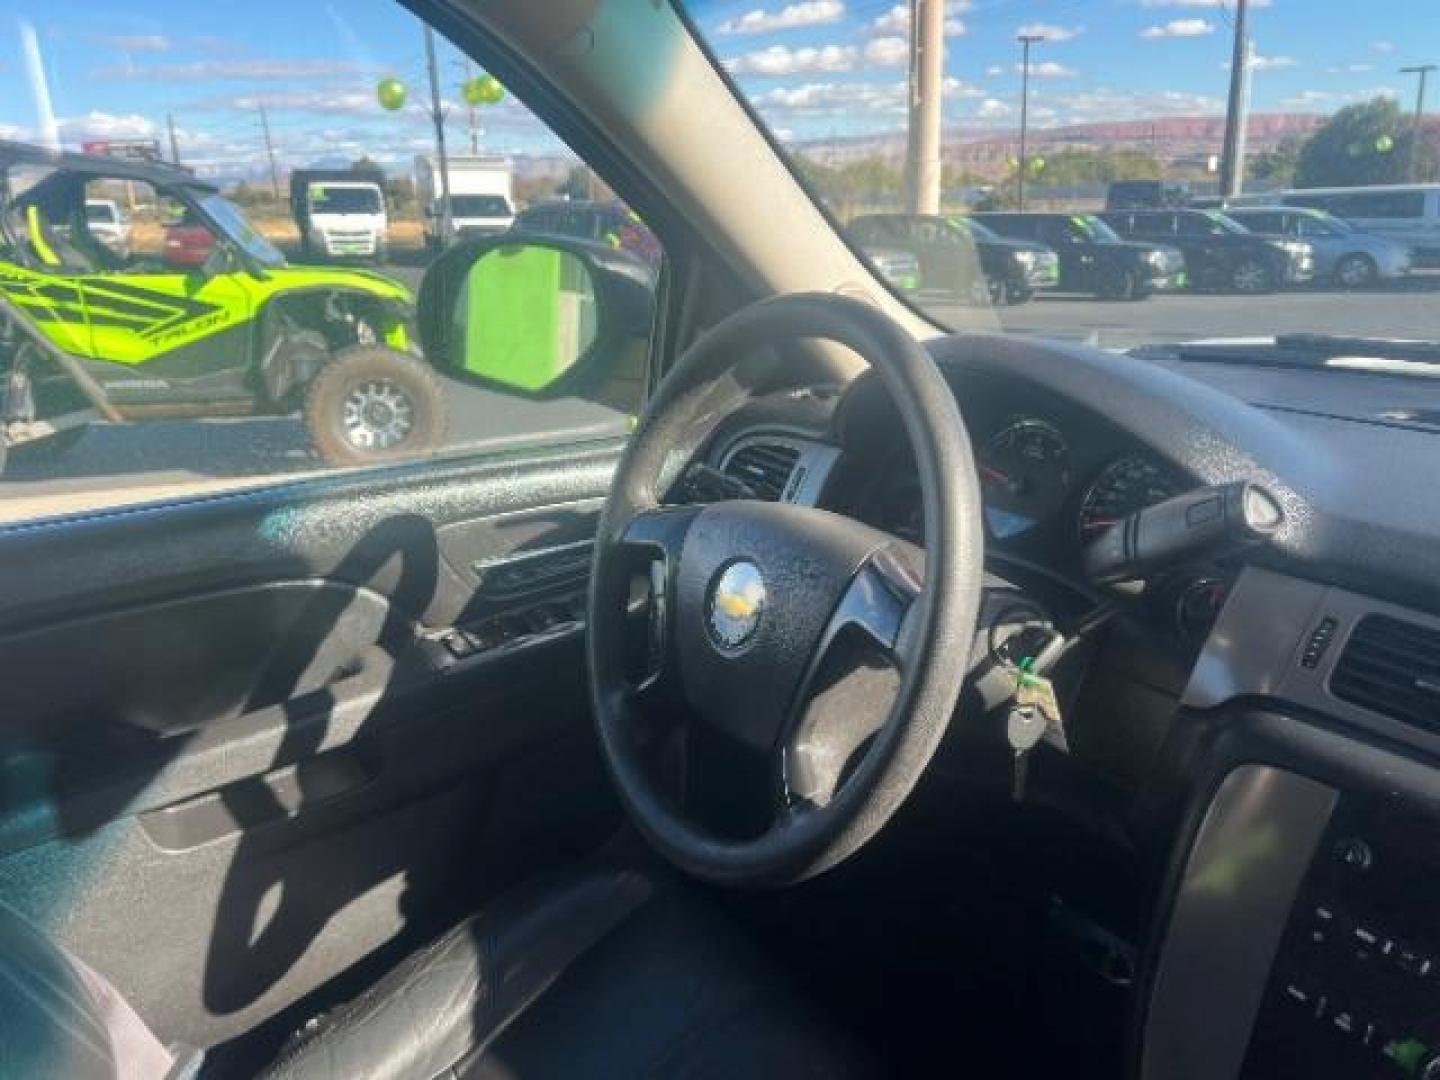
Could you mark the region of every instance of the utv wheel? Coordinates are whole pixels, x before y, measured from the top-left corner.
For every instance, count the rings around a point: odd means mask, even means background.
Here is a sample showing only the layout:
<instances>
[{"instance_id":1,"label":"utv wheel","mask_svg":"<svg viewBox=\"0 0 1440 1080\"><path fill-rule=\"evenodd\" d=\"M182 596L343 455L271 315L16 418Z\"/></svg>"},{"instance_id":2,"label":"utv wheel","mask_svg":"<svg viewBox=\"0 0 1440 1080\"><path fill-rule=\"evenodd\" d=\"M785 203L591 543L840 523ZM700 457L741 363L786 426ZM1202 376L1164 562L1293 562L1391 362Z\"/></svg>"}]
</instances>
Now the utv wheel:
<instances>
[{"instance_id":1,"label":"utv wheel","mask_svg":"<svg viewBox=\"0 0 1440 1080\"><path fill-rule=\"evenodd\" d=\"M1343 287L1349 289L1357 289L1371 287L1379 277L1376 262L1367 255L1357 253L1348 255L1341 259L1335 270L1336 281Z\"/></svg>"},{"instance_id":2,"label":"utv wheel","mask_svg":"<svg viewBox=\"0 0 1440 1080\"><path fill-rule=\"evenodd\" d=\"M1024 282L1012 281L1005 283L1003 294L1004 298L1004 303L1009 306L1017 306L1029 302L1034 296L1034 289Z\"/></svg>"},{"instance_id":3,"label":"utv wheel","mask_svg":"<svg viewBox=\"0 0 1440 1080\"><path fill-rule=\"evenodd\" d=\"M1247 257L1234 267L1230 276L1230 285L1235 292L1245 294L1258 294L1272 292L1276 286L1275 275L1271 267L1260 260Z\"/></svg>"},{"instance_id":4,"label":"utv wheel","mask_svg":"<svg viewBox=\"0 0 1440 1080\"><path fill-rule=\"evenodd\" d=\"M387 348L357 347L342 351L316 375L307 392L304 410L305 423L321 456L332 465L352 465L416 457L437 450L445 440L446 410L441 387L432 370L423 362Z\"/></svg>"}]
</instances>

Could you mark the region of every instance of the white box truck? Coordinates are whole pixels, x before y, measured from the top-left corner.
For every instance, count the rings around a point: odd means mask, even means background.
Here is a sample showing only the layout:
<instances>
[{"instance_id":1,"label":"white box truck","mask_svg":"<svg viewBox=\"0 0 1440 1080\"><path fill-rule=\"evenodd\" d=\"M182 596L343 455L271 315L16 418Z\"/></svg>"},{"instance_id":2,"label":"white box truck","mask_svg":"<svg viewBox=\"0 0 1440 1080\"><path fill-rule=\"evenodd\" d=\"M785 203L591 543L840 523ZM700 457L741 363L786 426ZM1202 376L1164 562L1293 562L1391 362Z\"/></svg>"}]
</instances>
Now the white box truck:
<instances>
[{"instance_id":1,"label":"white box truck","mask_svg":"<svg viewBox=\"0 0 1440 1080\"><path fill-rule=\"evenodd\" d=\"M508 231L514 219L513 192L513 164L508 158L492 156L451 156L447 158L453 238L468 234L493 234ZM434 156L416 157L415 172L417 200L423 209L425 242L431 249L440 247L443 224L442 185L438 162Z\"/></svg>"},{"instance_id":2,"label":"white box truck","mask_svg":"<svg viewBox=\"0 0 1440 1080\"><path fill-rule=\"evenodd\" d=\"M384 173L368 170L297 169L291 174L290 197L292 212L300 232L305 257L341 258L354 257L383 261L387 254L388 220L383 189Z\"/></svg>"}]
</instances>

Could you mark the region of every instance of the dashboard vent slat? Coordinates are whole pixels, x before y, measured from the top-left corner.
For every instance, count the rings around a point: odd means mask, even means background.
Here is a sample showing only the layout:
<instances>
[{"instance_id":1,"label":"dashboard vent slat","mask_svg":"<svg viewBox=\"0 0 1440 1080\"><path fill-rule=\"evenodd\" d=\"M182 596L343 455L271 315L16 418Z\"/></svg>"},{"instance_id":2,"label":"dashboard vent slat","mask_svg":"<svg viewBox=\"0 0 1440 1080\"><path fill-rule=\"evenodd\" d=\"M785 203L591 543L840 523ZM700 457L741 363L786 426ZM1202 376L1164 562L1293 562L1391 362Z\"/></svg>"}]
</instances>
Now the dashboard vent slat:
<instances>
[{"instance_id":1,"label":"dashboard vent slat","mask_svg":"<svg viewBox=\"0 0 1440 1080\"><path fill-rule=\"evenodd\" d=\"M798 448L779 444L752 442L744 445L734 452L725 464L724 473L747 484L761 499L774 502L782 499L800 457Z\"/></svg>"},{"instance_id":2,"label":"dashboard vent slat","mask_svg":"<svg viewBox=\"0 0 1440 1080\"><path fill-rule=\"evenodd\" d=\"M1388 616L1368 615L1356 625L1330 677L1330 690L1337 698L1428 731L1440 732L1440 632Z\"/></svg>"}]
</instances>

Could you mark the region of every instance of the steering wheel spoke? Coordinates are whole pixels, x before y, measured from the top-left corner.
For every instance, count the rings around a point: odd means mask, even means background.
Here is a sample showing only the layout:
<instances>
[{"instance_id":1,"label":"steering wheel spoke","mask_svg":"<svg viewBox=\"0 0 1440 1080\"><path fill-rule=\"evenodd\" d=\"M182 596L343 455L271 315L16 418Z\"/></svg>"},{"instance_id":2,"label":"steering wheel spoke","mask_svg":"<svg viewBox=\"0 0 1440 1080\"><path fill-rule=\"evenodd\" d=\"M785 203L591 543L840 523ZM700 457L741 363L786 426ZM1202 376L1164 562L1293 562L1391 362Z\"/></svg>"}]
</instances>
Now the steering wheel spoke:
<instances>
[{"instance_id":1,"label":"steering wheel spoke","mask_svg":"<svg viewBox=\"0 0 1440 1080\"><path fill-rule=\"evenodd\" d=\"M700 510L698 506L657 506L635 513L623 530L619 542L631 564L631 587L626 598L627 616L633 621L644 620L643 643L633 655L631 689L635 696L663 703L674 694L675 668L671 645L676 576L685 539Z\"/></svg>"},{"instance_id":2,"label":"steering wheel spoke","mask_svg":"<svg viewBox=\"0 0 1440 1080\"><path fill-rule=\"evenodd\" d=\"M896 695L913 659L912 611L924 588L924 552L913 545L897 540L873 552L856 571L826 625L799 688L778 747L777 796L781 813L806 805L826 807L873 738L893 717Z\"/></svg>"}]
</instances>

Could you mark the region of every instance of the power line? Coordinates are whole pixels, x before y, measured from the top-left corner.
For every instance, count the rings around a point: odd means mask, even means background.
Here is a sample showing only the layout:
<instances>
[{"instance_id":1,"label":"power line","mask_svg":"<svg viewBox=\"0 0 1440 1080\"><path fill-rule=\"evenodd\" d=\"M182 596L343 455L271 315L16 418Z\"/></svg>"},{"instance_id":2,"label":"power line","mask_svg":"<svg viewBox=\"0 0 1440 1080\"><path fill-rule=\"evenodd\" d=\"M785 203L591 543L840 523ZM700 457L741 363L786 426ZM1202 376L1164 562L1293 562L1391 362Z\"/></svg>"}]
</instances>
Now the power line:
<instances>
[{"instance_id":1,"label":"power line","mask_svg":"<svg viewBox=\"0 0 1440 1080\"><path fill-rule=\"evenodd\" d=\"M265 107L263 103L258 106L261 126L267 152L272 183L272 190L274 197L278 200L280 196L279 172L274 147L272 140Z\"/></svg>"}]
</instances>

